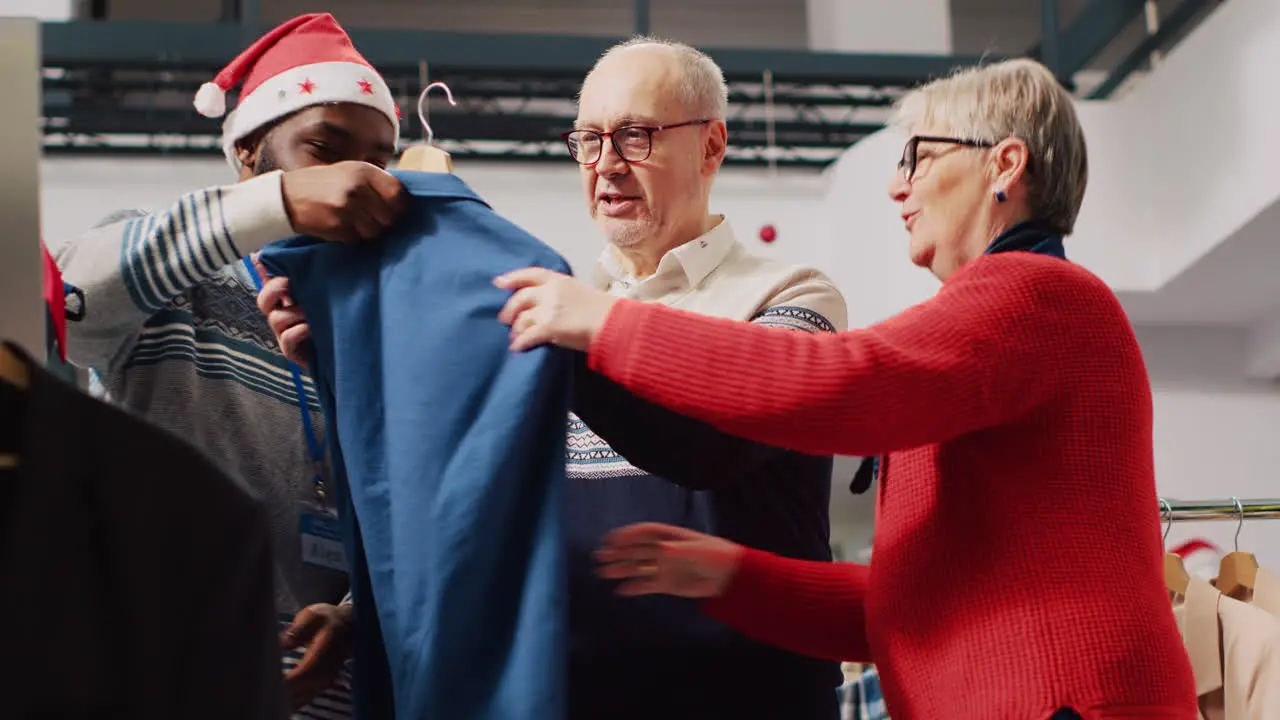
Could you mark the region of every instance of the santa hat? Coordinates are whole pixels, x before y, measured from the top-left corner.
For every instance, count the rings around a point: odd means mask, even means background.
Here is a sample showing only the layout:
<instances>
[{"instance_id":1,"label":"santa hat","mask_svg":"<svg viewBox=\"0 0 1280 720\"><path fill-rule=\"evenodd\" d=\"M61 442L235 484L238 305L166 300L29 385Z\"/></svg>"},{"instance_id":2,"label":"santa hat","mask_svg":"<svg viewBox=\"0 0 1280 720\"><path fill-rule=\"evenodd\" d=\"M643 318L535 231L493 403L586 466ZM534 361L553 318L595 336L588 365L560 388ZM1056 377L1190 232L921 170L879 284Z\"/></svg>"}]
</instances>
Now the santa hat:
<instances>
[{"instance_id":1,"label":"santa hat","mask_svg":"<svg viewBox=\"0 0 1280 720\"><path fill-rule=\"evenodd\" d=\"M1208 580L1217 576L1222 553L1216 545L1202 538L1193 538L1168 550L1181 557L1185 568L1189 574Z\"/></svg>"},{"instance_id":2,"label":"santa hat","mask_svg":"<svg viewBox=\"0 0 1280 720\"><path fill-rule=\"evenodd\" d=\"M355 48L346 33L330 13L313 13L299 16L287 21L266 34L245 50L210 81L203 84L195 96L194 106L204 117L222 117L226 111L226 93L237 85L241 86L239 103L223 124L222 146L229 162L238 169L235 147L236 143L268 123L309 106L343 102L364 105L383 112L399 135L399 110L384 79Z\"/></svg>"}]
</instances>

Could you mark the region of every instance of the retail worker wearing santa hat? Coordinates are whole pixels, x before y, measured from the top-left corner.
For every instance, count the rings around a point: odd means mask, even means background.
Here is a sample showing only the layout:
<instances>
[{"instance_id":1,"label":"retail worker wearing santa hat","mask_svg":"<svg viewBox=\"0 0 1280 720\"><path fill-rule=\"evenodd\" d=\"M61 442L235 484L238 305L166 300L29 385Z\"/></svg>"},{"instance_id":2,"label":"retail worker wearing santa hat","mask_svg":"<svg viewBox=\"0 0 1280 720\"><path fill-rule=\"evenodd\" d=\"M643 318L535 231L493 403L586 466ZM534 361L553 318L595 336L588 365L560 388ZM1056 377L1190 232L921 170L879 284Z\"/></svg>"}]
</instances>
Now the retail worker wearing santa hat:
<instances>
[{"instance_id":1,"label":"retail worker wearing santa hat","mask_svg":"<svg viewBox=\"0 0 1280 720\"><path fill-rule=\"evenodd\" d=\"M199 90L194 105L206 117L221 117L226 111L226 92L240 85L239 103L223 124L223 150L239 182L184 193L158 212L120 211L55 251L65 281L84 292L83 320L68 323L68 356L74 364L91 370L96 392L194 443L255 490L268 506L273 525L278 607L287 686L296 718L349 716L350 700L345 670L354 609L343 601L348 582L324 465L323 419L310 379L285 359L255 302L258 275L250 258L267 243L301 233L340 243L373 239L395 221L404 203L399 182L383 169L396 152L399 111L385 80L360 54L329 13L295 17L266 34ZM193 523L201 519L197 503L188 509ZM182 482L183 468L173 468L173 482ZM196 573L203 558L192 558Z\"/></svg>"}]
</instances>

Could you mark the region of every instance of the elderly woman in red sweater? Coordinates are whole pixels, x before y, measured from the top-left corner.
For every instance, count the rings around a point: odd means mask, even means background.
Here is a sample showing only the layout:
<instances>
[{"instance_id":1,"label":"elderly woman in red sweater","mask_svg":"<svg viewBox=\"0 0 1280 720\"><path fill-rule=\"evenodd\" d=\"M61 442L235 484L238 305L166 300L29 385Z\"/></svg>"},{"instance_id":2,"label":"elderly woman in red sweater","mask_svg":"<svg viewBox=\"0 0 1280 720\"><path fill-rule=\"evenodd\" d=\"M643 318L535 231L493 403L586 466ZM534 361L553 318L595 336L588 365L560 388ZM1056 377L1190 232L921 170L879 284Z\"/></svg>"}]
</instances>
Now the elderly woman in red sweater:
<instances>
[{"instance_id":1,"label":"elderly woman in red sweater","mask_svg":"<svg viewBox=\"0 0 1280 720\"><path fill-rule=\"evenodd\" d=\"M1162 578L1160 531L1153 471L1151 394L1143 359L1123 308L1103 281L1064 258L1062 238L1072 232L1087 182L1086 148L1071 99L1044 67L1021 59L961 72L908 95L899 114L911 135L890 187L910 236L909 257L943 281L936 296L872 327L828 336L779 331L609 296L568 277L530 267L495 280L515 292L501 314L517 351L548 343L586 351L590 365L643 397L738 435L806 453L879 456L875 556L869 565L796 561L678 528L646 524L616 530L599 553L603 575L621 580L621 594L660 593L702 599L705 611L758 640L819 657L877 663L889 711L896 720L1016 720L1197 717L1194 683Z\"/></svg>"}]
</instances>

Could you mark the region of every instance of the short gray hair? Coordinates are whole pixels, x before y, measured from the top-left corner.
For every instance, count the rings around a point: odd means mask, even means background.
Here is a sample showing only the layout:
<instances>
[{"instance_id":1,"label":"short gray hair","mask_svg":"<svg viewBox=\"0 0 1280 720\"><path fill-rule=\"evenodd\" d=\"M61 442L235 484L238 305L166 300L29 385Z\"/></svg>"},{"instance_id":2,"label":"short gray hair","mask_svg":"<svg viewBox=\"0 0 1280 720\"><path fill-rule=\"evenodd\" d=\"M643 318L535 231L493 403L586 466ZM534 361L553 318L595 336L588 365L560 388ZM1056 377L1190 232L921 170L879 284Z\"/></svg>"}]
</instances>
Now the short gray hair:
<instances>
[{"instance_id":1,"label":"short gray hair","mask_svg":"<svg viewBox=\"0 0 1280 720\"><path fill-rule=\"evenodd\" d=\"M1028 195L1031 212L1065 235L1072 233L1084 196L1088 178L1087 147L1071 96L1044 65L1029 59L1015 59L984 66L966 68L912 91L900 101L893 124L906 130L918 125L937 126L964 139L995 143L1013 136L1024 141L1029 149Z\"/></svg>"},{"instance_id":2,"label":"short gray hair","mask_svg":"<svg viewBox=\"0 0 1280 720\"><path fill-rule=\"evenodd\" d=\"M635 47L658 47L666 49L676 57L681 69L680 94L687 109L696 114L699 119L725 120L727 114L728 90L722 70L710 56L687 44L650 36L638 35L611 47L602 55L588 74L588 79L604 59Z\"/></svg>"}]
</instances>

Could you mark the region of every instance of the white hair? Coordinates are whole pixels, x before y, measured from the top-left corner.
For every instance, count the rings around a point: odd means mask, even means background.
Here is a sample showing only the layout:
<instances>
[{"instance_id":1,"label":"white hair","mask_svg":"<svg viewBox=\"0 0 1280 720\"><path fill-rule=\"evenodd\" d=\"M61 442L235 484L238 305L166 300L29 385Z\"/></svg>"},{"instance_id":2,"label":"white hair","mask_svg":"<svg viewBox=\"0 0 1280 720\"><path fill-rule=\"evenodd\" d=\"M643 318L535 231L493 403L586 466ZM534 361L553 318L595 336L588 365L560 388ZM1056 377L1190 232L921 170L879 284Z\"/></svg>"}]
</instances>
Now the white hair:
<instances>
[{"instance_id":1,"label":"white hair","mask_svg":"<svg viewBox=\"0 0 1280 720\"><path fill-rule=\"evenodd\" d=\"M722 70L710 56L687 44L649 36L636 36L611 47L601 56L586 77L591 76L604 60L622 52L639 47L659 47L671 52L677 58L680 68L680 95L687 109L701 119L724 120L727 114L728 90Z\"/></svg>"},{"instance_id":2,"label":"white hair","mask_svg":"<svg viewBox=\"0 0 1280 720\"><path fill-rule=\"evenodd\" d=\"M996 143L1010 137L1021 139L1028 147L1030 162L1026 176L1030 211L1064 234L1071 234L1083 200L1088 177L1087 148L1071 96L1045 66L1030 59L1014 59L985 66L969 67L916 89L902 99L892 124L909 132L916 126L936 127L963 139Z\"/></svg>"}]
</instances>

